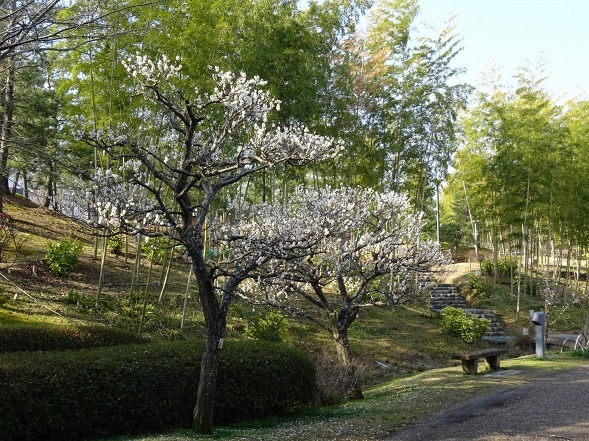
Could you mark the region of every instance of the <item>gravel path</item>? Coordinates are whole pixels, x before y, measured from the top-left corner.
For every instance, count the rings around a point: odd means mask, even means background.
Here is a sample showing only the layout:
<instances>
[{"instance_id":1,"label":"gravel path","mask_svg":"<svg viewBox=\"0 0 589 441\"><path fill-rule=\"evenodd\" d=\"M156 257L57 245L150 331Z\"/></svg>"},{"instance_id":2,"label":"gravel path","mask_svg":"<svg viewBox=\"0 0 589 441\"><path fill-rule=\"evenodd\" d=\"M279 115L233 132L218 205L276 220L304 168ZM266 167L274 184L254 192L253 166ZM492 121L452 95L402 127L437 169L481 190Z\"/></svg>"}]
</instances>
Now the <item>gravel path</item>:
<instances>
[{"instance_id":1,"label":"gravel path","mask_svg":"<svg viewBox=\"0 0 589 441\"><path fill-rule=\"evenodd\" d=\"M450 409L434 416L430 419L416 424L392 437L388 441L453 441L474 440L497 441L524 441L565 440L584 441L589 440L589 420L587 416L587 407L589 403L589 364L588 366L543 378L535 379L524 387L511 389L475 400L457 408Z\"/></svg>"}]
</instances>

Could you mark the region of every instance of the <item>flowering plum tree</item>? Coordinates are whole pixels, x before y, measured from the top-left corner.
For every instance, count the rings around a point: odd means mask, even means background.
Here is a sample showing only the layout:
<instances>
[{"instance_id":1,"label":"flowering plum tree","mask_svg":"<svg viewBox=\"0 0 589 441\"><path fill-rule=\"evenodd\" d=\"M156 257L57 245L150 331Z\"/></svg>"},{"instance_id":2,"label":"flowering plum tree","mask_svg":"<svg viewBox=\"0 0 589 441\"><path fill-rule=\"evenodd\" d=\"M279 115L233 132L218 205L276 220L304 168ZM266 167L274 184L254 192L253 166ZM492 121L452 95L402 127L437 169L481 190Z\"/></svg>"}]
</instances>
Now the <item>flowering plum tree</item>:
<instances>
[{"instance_id":1,"label":"flowering plum tree","mask_svg":"<svg viewBox=\"0 0 589 441\"><path fill-rule=\"evenodd\" d=\"M415 215L407 197L393 193L379 193L369 189L341 188L327 191L299 190L286 207L252 206L249 218L262 231L272 231L279 226L284 229L283 237L290 236L289 247L297 252L271 259L252 273L252 278L240 286L240 293L250 302L268 304L314 321L328 331L334 340L339 361L345 374L348 396L362 398L362 392L357 381L348 338L348 332L361 307L368 304L397 305L415 298L427 285L418 275L447 262L438 245L420 239L423 222L420 213ZM252 228L242 223L241 228Z\"/></svg>"},{"instance_id":2,"label":"flowering plum tree","mask_svg":"<svg viewBox=\"0 0 589 441\"><path fill-rule=\"evenodd\" d=\"M217 214L229 193L227 189L246 177L280 163L299 164L335 157L341 148L331 139L312 134L303 126L279 127L269 122L269 114L280 106L263 89L264 81L214 69L213 78L216 86L212 92L185 94L176 85L181 66L165 57L155 61L139 55L126 61L127 70L136 80L145 103L130 124L113 132L95 133L85 136L86 142L107 152L120 166L119 170L100 174L101 182L97 183L97 199L106 194L107 200L100 200L99 217L106 223L117 222L127 229L148 234L157 226L165 227L163 231L184 247L193 267L206 326L205 348L201 368L197 402L195 406L193 428L202 433L211 433L213 406L219 358L230 303L238 285L267 261L289 251L289 246L276 230L273 234L240 228L237 235L234 230L239 224ZM217 253L205 253L205 236L214 236L224 243Z\"/></svg>"}]
</instances>

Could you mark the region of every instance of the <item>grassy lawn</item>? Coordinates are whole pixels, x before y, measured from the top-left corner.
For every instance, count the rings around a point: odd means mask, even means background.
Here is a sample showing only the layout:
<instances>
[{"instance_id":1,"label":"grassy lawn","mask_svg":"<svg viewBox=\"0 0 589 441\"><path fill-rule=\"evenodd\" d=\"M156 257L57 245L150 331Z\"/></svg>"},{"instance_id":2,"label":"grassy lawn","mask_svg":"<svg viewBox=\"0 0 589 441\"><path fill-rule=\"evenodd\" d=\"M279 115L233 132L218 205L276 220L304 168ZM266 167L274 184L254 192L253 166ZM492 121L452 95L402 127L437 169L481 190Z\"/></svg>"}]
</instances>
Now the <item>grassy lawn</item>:
<instances>
[{"instance_id":1,"label":"grassy lawn","mask_svg":"<svg viewBox=\"0 0 589 441\"><path fill-rule=\"evenodd\" d=\"M198 436L186 430L161 435L134 437L120 437L109 441L177 441L223 439L228 441L249 440L269 441L278 440L308 440L312 439L358 441L385 439L401 428L419 419L455 404L483 394L524 385L537 378L585 364L588 360L561 354L551 354L547 359L539 360L531 356L502 360L501 376L489 376L483 372L475 376L464 375L460 366L431 370L394 379L366 391L366 400L350 401L338 406L322 408L294 415L289 418L257 421L229 427L218 427L212 436Z\"/></svg>"}]
</instances>

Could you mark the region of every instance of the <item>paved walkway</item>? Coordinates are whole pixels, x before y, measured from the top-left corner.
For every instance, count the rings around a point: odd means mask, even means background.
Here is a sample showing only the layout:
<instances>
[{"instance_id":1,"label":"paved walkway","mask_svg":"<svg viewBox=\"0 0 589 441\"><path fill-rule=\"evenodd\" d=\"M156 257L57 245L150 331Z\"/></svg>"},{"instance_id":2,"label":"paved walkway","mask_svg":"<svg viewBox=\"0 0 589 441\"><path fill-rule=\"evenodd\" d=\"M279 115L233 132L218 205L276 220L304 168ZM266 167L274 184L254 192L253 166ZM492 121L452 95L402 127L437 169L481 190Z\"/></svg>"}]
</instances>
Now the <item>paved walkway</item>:
<instances>
[{"instance_id":1,"label":"paved walkway","mask_svg":"<svg viewBox=\"0 0 589 441\"><path fill-rule=\"evenodd\" d=\"M565 440L584 441L589 440L589 419L587 415L587 407L589 403L589 365L584 367L542 378L535 379L524 387L511 389L477 399L459 407L447 410L394 435L389 441L461 441L465 440L506 441L540 441Z\"/></svg>"}]
</instances>

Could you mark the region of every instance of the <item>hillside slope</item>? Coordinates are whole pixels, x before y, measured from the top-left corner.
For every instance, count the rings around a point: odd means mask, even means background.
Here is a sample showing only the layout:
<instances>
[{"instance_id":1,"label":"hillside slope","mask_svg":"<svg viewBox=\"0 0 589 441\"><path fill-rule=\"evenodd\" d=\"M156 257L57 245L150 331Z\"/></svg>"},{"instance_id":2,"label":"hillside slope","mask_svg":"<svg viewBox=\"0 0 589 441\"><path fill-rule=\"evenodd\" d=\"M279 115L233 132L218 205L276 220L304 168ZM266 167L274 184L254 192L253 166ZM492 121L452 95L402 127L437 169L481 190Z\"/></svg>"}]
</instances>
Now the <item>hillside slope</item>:
<instances>
[{"instance_id":1,"label":"hillside slope","mask_svg":"<svg viewBox=\"0 0 589 441\"><path fill-rule=\"evenodd\" d=\"M189 267L178 256L172 261L169 279L162 297L160 286L166 267L151 264L147 259L142 259L137 282L133 280L135 244L133 240L129 240L127 256L107 253L105 269L105 284L100 300L100 308L95 307L100 266L100 252L94 257L94 238L91 230L84 225L45 209L32 206L21 200L11 198L6 201L6 212L12 217L19 247L16 256L13 249L4 253L0 273L0 324L8 325L12 322L59 322L89 324L97 323L137 331L146 297L144 331L155 338L183 338L202 335L203 321L196 299L189 301L184 327L180 330ZM424 299L406 307L390 308L365 307L350 331L352 347L364 384L371 384L397 374L457 364L450 360L450 353L489 345L483 342L470 346L456 338L440 332L440 317L428 309ZM47 243L67 236L75 236L84 243L84 252L79 266L65 278L52 275L43 260ZM317 327L305 322L290 320L290 334L293 342L312 351L319 363L328 363L333 357L334 349L329 335ZM264 315L264 310L252 310L250 306L235 303L228 320L227 338L244 338L248 324ZM464 277L466 266L460 265L443 277ZM192 291L191 299L197 298ZM130 293L132 284L136 288Z\"/></svg>"}]
</instances>

